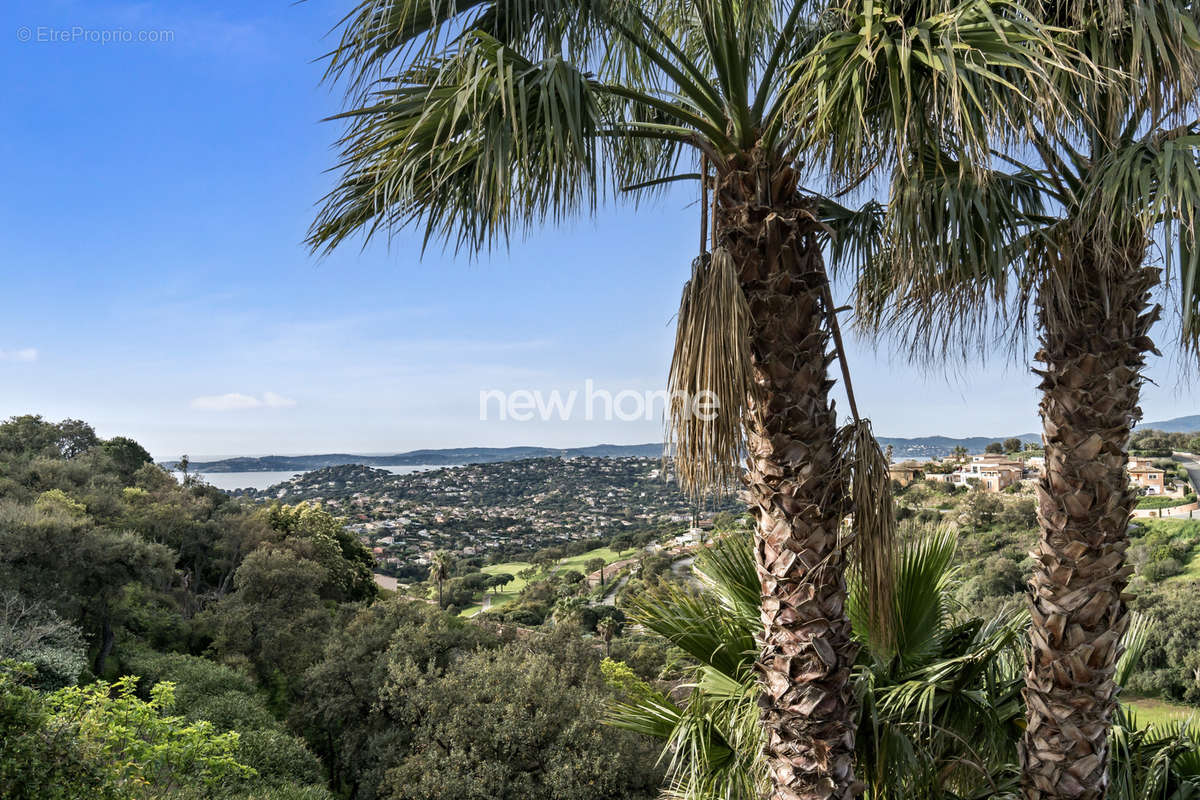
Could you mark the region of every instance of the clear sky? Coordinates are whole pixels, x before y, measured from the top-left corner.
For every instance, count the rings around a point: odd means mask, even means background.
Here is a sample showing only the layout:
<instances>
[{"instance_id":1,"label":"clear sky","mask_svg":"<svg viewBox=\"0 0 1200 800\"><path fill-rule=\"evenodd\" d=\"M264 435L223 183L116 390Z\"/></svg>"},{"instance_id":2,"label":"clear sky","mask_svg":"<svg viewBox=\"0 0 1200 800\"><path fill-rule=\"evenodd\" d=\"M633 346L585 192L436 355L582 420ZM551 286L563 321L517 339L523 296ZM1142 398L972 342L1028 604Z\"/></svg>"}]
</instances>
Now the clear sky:
<instances>
[{"instance_id":1,"label":"clear sky","mask_svg":"<svg viewBox=\"0 0 1200 800\"><path fill-rule=\"evenodd\" d=\"M606 208L597 218L538 232L504 252L473 260L432 251L422 260L413 234L316 260L301 243L319 197L330 187L336 126L319 120L337 110L340 97L320 86L316 57L330 44L325 35L350 5L348 0L112 3L105 0L9 0L0 7L0 65L7 77L0 91L0 245L3 285L0 319L0 416L27 413L87 419L104 435L130 434L157 456L386 451L469 445L633 443L658 440L662 423L571 419L546 422L480 421L480 390L584 391L585 380L612 392L662 389L673 342L672 319L695 246L696 212L684 190L649 208ZM860 405L883 435L1005 435L1037 430L1035 382L1026 369L1000 360L964 366L957 377L923 373L861 341L851 344ZM1148 420L1200 412L1171 364L1155 363L1143 404Z\"/></svg>"}]
</instances>

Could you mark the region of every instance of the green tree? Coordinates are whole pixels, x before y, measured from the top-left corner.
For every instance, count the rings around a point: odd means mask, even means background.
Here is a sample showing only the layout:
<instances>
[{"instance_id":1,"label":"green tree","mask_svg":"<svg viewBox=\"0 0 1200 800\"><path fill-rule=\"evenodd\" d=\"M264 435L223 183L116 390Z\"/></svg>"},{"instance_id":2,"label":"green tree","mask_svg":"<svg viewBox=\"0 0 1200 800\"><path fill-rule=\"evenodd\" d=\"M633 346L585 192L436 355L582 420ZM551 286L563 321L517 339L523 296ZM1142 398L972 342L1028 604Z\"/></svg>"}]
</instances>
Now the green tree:
<instances>
[{"instance_id":1,"label":"green tree","mask_svg":"<svg viewBox=\"0 0 1200 800\"><path fill-rule=\"evenodd\" d=\"M104 451L112 460L124 484L130 485L136 472L144 465L153 463L152 457L141 445L132 439L122 436L118 436L103 442L102 447Z\"/></svg>"},{"instance_id":2,"label":"green tree","mask_svg":"<svg viewBox=\"0 0 1200 800\"><path fill-rule=\"evenodd\" d=\"M885 460L863 420L839 433L827 373L837 317L820 248L832 228L835 256L849 269L861 249L851 240L878 230L875 203L858 213L807 189L800 151L812 133L847 119L870 121L871 155L852 160L841 151L813 155L848 176L904 151L908 139L924 140L934 119L986 153L988 119L1015 112L990 101L996 91L1036 65L1033 31L1018 14L975 1L942 7L902 2L834 5L827 15L805 4L599 0L565 4L549 0L511 6L491 0L431 7L421 0L402 0L382 14L375 0L365 0L348 16L328 64L329 78L350 83L339 180L311 228L309 244L327 252L357 234L372 235L410 225L435 238L478 252L517 229L592 210L603 194L652 193L674 180L699 181L700 247L681 305L669 386L673 391L670 427L678 476L695 497L736 484L744 462L768 594L763 607L764 716L778 797L845 797L853 784L853 700L848 679L855 649L845 614L845 538L835 534L851 507L850 485L857 489L856 523L866 570L875 576L877 614L887 607L883 540L890 529ZM693 413L690 400L717 396L718 414ZM877 72L869 91L841 76ZM787 664L816 659L829 669L793 671ZM863 473L847 486L847 464Z\"/></svg>"},{"instance_id":3,"label":"green tree","mask_svg":"<svg viewBox=\"0 0 1200 800\"><path fill-rule=\"evenodd\" d=\"M479 648L496 644L486 630L464 623L426 604L398 598L359 609L342 624L337 626L325 646L322 658L305 672L293 713L303 732L329 768L332 786L359 800L375 800L385 794L385 771L423 744L406 722L414 715L403 692L384 692L394 669L403 669L407 675L442 672L455 661Z\"/></svg>"},{"instance_id":4,"label":"green tree","mask_svg":"<svg viewBox=\"0 0 1200 800\"><path fill-rule=\"evenodd\" d=\"M977 529L989 527L1003 508L1003 502L997 494L975 487L967 496L963 504L964 516L968 524Z\"/></svg>"},{"instance_id":5,"label":"green tree","mask_svg":"<svg viewBox=\"0 0 1200 800\"><path fill-rule=\"evenodd\" d=\"M146 541L134 533L96 528L89 517L55 499L38 509L0 505L0 584L32 599L45 601L67 618L79 621L95 647L93 671L103 676L114 645L121 603L126 587L137 583L165 589L171 580L174 558L167 548Z\"/></svg>"},{"instance_id":6,"label":"green tree","mask_svg":"<svg viewBox=\"0 0 1200 800\"><path fill-rule=\"evenodd\" d=\"M1022 443L1020 439L1015 437L1004 440L1003 447L1004 452L1009 453L1016 453L1022 451Z\"/></svg>"},{"instance_id":7,"label":"green tree","mask_svg":"<svg viewBox=\"0 0 1200 800\"><path fill-rule=\"evenodd\" d=\"M62 619L47 604L27 600L14 592L2 592L0 596L0 662L7 661L29 664L34 671L29 685L43 689L55 689L74 684L87 666L85 641L81 629Z\"/></svg>"},{"instance_id":8,"label":"green tree","mask_svg":"<svg viewBox=\"0 0 1200 800\"><path fill-rule=\"evenodd\" d=\"M599 572L599 584L603 586L605 582L604 569L607 563L604 558L596 557L587 560L584 566L586 573L589 575Z\"/></svg>"},{"instance_id":9,"label":"green tree","mask_svg":"<svg viewBox=\"0 0 1200 800\"><path fill-rule=\"evenodd\" d=\"M393 666L385 696L402 707L401 724L410 726L415 745L387 773L386 788L396 800L518 800L554 797L563 800L648 800L657 796L660 778L652 749L630 734L615 735L600 723L608 693L600 679L593 655L575 653L557 643L533 649L517 643L498 650L479 650L452 663L445 671L423 672L411 658Z\"/></svg>"},{"instance_id":10,"label":"green tree","mask_svg":"<svg viewBox=\"0 0 1200 800\"><path fill-rule=\"evenodd\" d=\"M586 606L586 600L580 597L573 596L561 597L555 602L552 612L553 618L556 624L577 625L582 621L582 615Z\"/></svg>"},{"instance_id":11,"label":"green tree","mask_svg":"<svg viewBox=\"0 0 1200 800\"><path fill-rule=\"evenodd\" d=\"M13 800L70 800L85 796L102 800L155 800L193 791L216 797L222 790L252 777L254 771L237 761L237 734L217 733L208 722L191 723L170 714L173 700L171 684L158 684L144 701L135 695L136 678L124 678L112 684L99 682L86 687L68 687L46 696L22 686L11 667L0 671L0 738L4 743L4 757L0 759L0 793Z\"/></svg>"},{"instance_id":12,"label":"green tree","mask_svg":"<svg viewBox=\"0 0 1200 800\"><path fill-rule=\"evenodd\" d=\"M280 679L292 690L302 671L317 659L333 619L319 593L328 576L321 564L300 557L288 549L266 546L251 553L237 570L234 580L234 591L204 613L203 618L212 628L214 649L227 656L242 656L253 666L256 675L266 683Z\"/></svg>"},{"instance_id":13,"label":"green tree","mask_svg":"<svg viewBox=\"0 0 1200 800\"><path fill-rule=\"evenodd\" d=\"M338 601L357 601L371 599L377 595L378 589L373 576L374 558L355 536L345 529L345 520L334 516L321 508L303 502L295 506L273 505L267 514L272 529L283 534L282 544L292 549L303 558L315 561L326 569L326 579L320 590L323 597Z\"/></svg>"},{"instance_id":14,"label":"green tree","mask_svg":"<svg viewBox=\"0 0 1200 800\"><path fill-rule=\"evenodd\" d=\"M991 454L1003 454L1005 451L1005 445L999 442L992 442L985 446L985 452Z\"/></svg>"},{"instance_id":15,"label":"green tree","mask_svg":"<svg viewBox=\"0 0 1200 800\"><path fill-rule=\"evenodd\" d=\"M606 656L610 655L612 639L619 633L621 628L621 622L612 616L607 616L596 622L596 632L604 643Z\"/></svg>"},{"instance_id":16,"label":"green tree","mask_svg":"<svg viewBox=\"0 0 1200 800\"><path fill-rule=\"evenodd\" d=\"M494 593L498 593L501 588L514 581L514 575L507 573L497 573L488 578L488 586L492 588Z\"/></svg>"},{"instance_id":17,"label":"green tree","mask_svg":"<svg viewBox=\"0 0 1200 800\"><path fill-rule=\"evenodd\" d=\"M609 544L610 547L619 554L634 546L632 533L623 532L612 537Z\"/></svg>"}]
</instances>

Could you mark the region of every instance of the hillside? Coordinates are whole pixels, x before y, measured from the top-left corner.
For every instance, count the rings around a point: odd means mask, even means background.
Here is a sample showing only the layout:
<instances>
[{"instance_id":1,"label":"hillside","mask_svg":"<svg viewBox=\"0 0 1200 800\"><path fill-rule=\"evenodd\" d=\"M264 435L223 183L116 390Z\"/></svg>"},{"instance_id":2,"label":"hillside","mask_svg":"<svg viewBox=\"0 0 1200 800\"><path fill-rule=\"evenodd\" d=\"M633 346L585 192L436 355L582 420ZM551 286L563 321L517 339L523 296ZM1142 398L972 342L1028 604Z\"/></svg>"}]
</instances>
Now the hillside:
<instances>
[{"instance_id":1,"label":"hillside","mask_svg":"<svg viewBox=\"0 0 1200 800\"><path fill-rule=\"evenodd\" d=\"M1200 432L1200 415L1190 415L1162 421L1142 422L1137 427L1141 429L1152 429L1166 432L1195 433Z\"/></svg>"},{"instance_id":2,"label":"hillside","mask_svg":"<svg viewBox=\"0 0 1200 800\"><path fill-rule=\"evenodd\" d=\"M494 463L544 457L661 457L662 444L619 445L601 444L592 446L566 449L531 446L519 446L499 448L480 447L470 448L424 449L388 455L328 454L289 456L240 457L206 462L190 462L190 469L198 472L213 473L267 471L307 471L350 464L373 466L408 466L423 465L448 466L477 463ZM178 461L161 464L175 470Z\"/></svg>"},{"instance_id":3,"label":"hillside","mask_svg":"<svg viewBox=\"0 0 1200 800\"><path fill-rule=\"evenodd\" d=\"M694 506L662 472L660 458L578 457L565 459L549 457L453 467L402 475L362 465L344 465L308 472L264 490L246 490L236 494L258 501L312 502L351 520L350 528L371 548L381 548L376 554L383 572L413 578L427 573L427 553L436 550L494 560L525 555L540 548L572 541L607 540L620 533L658 531L665 526L681 529L690 521ZM742 503L730 497L711 510L738 510Z\"/></svg>"},{"instance_id":4,"label":"hillside","mask_svg":"<svg viewBox=\"0 0 1200 800\"><path fill-rule=\"evenodd\" d=\"M1001 442L1008 438L1018 438L1024 443L1041 443L1041 435L1032 433L1025 433L1014 436L957 438L942 436L932 436L912 438L905 438L882 436L877 437L882 448L892 444L894 459L915 458L938 458L951 455L956 447L963 446L970 453L981 453L989 443Z\"/></svg>"}]
</instances>

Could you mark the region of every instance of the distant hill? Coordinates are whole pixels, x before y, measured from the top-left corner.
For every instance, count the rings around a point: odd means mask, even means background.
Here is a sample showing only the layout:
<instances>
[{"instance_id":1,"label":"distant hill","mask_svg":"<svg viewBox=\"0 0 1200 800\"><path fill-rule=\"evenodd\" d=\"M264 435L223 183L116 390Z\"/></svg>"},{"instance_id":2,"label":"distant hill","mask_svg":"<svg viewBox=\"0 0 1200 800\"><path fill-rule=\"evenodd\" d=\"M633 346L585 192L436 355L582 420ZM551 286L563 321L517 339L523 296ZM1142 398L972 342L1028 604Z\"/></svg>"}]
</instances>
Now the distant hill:
<instances>
[{"instance_id":1,"label":"distant hill","mask_svg":"<svg viewBox=\"0 0 1200 800\"><path fill-rule=\"evenodd\" d=\"M1158 430L1169 433L1173 432L1188 433L1200 432L1200 415L1178 417L1164 421L1144 422L1139 424L1138 428Z\"/></svg>"},{"instance_id":2,"label":"distant hill","mask_svg":"<svg viewBox=\"0 0 1200 800\"><path fill-rule=\"evenodd\" d=\"M294 456L239 457L206 462L191 462L190 469L197 472L210 473L276 471L308 471L327 467L355 464L370 466L409 466L422 465L445 466L502 462L541 457L659 457L662 453L662 444L624 445L601 444L587 447L558 449L554 448L526 446L499 448L470 448L424 449L389 455L326 454ZM177 461L162 463L169 468L177 468Z\"/></svg>"},{"instance_id":3,"label":"distant hill","mask_svg":"<svg viewBox=\"0 0 1200 800\"><path fill-rule=\"evenodd\" d=\"M897 460L913 458L939 458L951 455L956 447L963 446L970 453L982 453L987 445L994 442L1001 442L1009 438L1018 438L1024 443L1041 443L1041 435L1032 433L1027 433L1014 436L957 438L942 436L933 436L909 438L878 436L881 447L885 447L890 444L893 448L893 458Z\"/></svg>"},{"instance_id":4,"label":"distant hill","mask_svg":"<svg viewBox=\"0 0 1200 800\"><path fill-rule=\"evenodd\" d=\"M497 448L480 447L476 448L424 449L389 455L328 454L293 456L238 457L206 462L191 462L190 469L202 473L256 472L272 471L300 472L351 464L370 466L410 466L421 465L444 466L503 462L540 457L659 457L662 453L662 446L659 442L634 445L601 445L563 449L528 446ZM943 436L909 438L880 436L881 446L892 445L894 459L923 458L936 458L950 455L956 446L962 446L972 453L982 452L987 444L1013 437L1008 436L955 438ZM1041 442L1038 434L1028 433L1017 436L1023 442ZM163 466L173 469L177 467L177 461L163 462Z\"/></svg>"}]
</instances>

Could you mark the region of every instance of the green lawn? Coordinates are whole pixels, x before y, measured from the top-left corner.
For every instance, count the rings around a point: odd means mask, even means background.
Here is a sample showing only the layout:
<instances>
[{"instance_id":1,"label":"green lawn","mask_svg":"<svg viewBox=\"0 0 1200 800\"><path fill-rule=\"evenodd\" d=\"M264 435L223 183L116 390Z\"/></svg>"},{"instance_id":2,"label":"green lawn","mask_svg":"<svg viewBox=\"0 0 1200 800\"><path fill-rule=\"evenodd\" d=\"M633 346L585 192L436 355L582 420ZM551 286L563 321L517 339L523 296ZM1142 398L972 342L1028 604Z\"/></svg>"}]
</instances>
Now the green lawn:
<instances>
[{"instance_id":1,"label":"green lawn","mask_svg":"<svg viewBox=\"0 0 1200 800\"><path fill-rule=\"evenodd\" d=\"M1160 724L1172 721L1183 721L1200 719L1200 710L1194 707L1176 704L1152 698L1129 698L1123 703L1134 708L1137 722L1142 727L1152 724Z\"/></svg>"},{"instance_id":2,"label":"green lawn","mask_svg":"<svg viewBox=\"0 0 1200 800\"><path fill-rule=\"evenodd\" d=\"M503 587L500 592L492 596L492 607L503 605L515 599L529 582L519 577L519 573L532 565L528 562L512 561L483 567L481 571L487 574L507 573L514 576L514 580ZM584 564L589 560L595 558L603 558L607 564L629 556L635 551L631 549L620 554L607 547L601 547L560 561L554 571L569 570L585 571ZM460 616L470 617L482 611L482 603L469 606L461 612ZM533 577L534 581L543 576L539 574Z\"/></svg>"}]
</instances>

